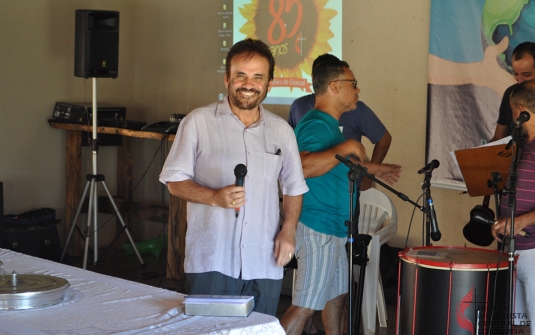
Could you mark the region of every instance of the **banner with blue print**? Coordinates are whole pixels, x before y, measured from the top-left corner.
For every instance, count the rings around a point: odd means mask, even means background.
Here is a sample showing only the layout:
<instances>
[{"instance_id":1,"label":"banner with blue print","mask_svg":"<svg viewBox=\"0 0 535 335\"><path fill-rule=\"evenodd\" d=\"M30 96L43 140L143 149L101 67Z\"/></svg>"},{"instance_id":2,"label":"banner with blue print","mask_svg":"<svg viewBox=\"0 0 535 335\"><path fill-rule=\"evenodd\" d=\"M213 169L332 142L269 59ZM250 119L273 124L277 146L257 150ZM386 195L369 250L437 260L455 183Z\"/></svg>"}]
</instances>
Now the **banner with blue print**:
<instances>
[{"instance_id":1,"label":"banner with blue print","mask_svg":"<svg viewBox=\"0 0 535 335\"><path fill-rule=\"evenodd\" d=\"M450 154L456 150L476 147L485 143L494 136L500 103L505 90L516 82L512 73L511 62L512 52L517 45L526 41L535 41L535 3L529 0L432 0L431 6L428 77L427 160L438 159L441 167L433 172L433 185L454 188L463 186L462 176Z\"/></svg>"}]
</instances>

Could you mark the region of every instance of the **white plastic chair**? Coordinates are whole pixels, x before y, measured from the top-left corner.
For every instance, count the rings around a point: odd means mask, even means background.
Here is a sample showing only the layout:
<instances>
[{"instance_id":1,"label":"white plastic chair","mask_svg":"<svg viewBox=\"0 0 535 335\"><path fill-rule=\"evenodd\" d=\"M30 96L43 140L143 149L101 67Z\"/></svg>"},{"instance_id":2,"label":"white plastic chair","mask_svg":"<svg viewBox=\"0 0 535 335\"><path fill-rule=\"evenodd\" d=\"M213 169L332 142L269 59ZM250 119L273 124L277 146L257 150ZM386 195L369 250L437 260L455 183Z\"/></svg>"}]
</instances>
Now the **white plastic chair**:
<instances>
[{"instance_id":1,"label":"white plastic chair","mask_svg":"<svg viewBox=\"0 0 535 335\"><path fill-rule=\"evenodd\" d=\"M381 278L379 270L380 258L380 246L394 236L397 230L397 215L396 210L391 200L382 192L374 188L360 192L360 213L358 222L359 226L359 233L371 235L372 239L368 247L368 255L369 261L366 268L362 306L362 323L365 335L375 334L376 322L376 317L378 313L379 327L387 327L386 309ZM360 266L354 265L354 280L358 283Z\"/></svg>"}]
</instances>

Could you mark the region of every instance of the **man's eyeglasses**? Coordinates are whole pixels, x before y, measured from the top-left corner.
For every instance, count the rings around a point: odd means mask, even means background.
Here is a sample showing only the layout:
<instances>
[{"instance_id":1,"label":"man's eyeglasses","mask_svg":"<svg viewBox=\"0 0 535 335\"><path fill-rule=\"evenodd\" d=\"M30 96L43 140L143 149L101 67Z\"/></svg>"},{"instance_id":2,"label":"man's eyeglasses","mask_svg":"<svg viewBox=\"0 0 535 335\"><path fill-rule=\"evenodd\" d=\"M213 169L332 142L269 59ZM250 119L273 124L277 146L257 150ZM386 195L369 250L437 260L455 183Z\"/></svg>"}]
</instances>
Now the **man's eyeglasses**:
<instances>
[{"instance_id":1,"label":"man's eyeglasses","mask_svg":"<svg viewBox=\"0 0 535 335\"><path fill-rule=\"evenodd\" d=\"M354 89L357 89L357 82L358 84L357 80L353 79L354 80L348 79L338 79L336 80L332 80L331 82L343 81L347 81L351 83L353 85Z\"/></svg>"}]
</instances>

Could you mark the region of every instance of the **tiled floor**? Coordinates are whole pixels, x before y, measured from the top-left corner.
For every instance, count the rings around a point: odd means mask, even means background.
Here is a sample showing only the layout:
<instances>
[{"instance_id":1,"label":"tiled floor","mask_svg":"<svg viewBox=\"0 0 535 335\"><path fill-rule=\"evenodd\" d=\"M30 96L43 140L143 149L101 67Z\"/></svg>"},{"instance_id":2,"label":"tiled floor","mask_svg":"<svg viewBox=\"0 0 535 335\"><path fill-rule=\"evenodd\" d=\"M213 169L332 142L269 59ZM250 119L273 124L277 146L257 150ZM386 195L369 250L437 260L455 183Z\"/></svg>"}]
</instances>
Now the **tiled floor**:
<instances>
[{"instance_id":1,"label":"tiled floor","mask_svg":"<svg viewBox=\"0 0 535 335\"><path fill-rule=\"evenodd\" d=\"M141 266L140 262L136 256L127 254L122 250L110 249L106 252L101 251L99 255L99 261L96 266L92 262L90 256L87 267L88 270L113 276L175 291L184 292L184 282L179 279L169 279L165 276L167 264L166 249L157 257L149 252L142 255L145 265ZM395 305L387 305L388 324L390 327L384 328L377 327L376 335L395 335ZM282 294L279 303L277 313L277 317L281 318L291 304L291 296ZM83 261L83 257L67 257L64 262L75 267L82 267ZM319 329L323 329L320 312L316 312L315 323Z\"/></svg>"}]
</instances>

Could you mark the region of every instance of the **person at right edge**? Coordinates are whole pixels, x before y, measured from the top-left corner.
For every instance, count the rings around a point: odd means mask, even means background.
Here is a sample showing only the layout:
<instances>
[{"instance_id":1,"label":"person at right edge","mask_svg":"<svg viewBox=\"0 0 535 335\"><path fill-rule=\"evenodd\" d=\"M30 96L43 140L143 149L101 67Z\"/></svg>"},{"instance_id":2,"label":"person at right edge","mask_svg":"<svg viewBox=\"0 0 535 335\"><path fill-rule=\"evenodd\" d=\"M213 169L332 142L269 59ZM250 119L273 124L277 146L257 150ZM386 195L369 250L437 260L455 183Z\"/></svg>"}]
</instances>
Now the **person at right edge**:
<instances>
[{"instance_id":1,"label":"person at right edge","mask_svg":"<svg viewBox=\"0 0 535 335\"><path fill-rule=\"evenodd\" d=\"M516 205L514 221L515 249L518 259L516 266L516 271L514 320L516 325L526 326L535 320L535 114L535 80L526 80L519 84L512 92L510 97L512 116L515 121L523 111L529 112L530 119L521 125L527 138L525 143L520 151L517 173L518 179L516 190ZM508 194L503 194L501 201L501 216L491 228L492 236L501 243L505 236L509 236L511 219ZM518 235L522 230L528 233L529 237ZM535 328L530 326L531 335L535 335ZM510 178L507 179L506 188L510 188ZM511 177L511 168L509 175Z\"/></svg>"},{"instance_id":2,"label":"person at right edge","mask_svg":"<svg viewBox=\"0 0 535 335\"><path fill-rule=\"evenodd\" d=\"M359 90L354 76L347 63L331 55L321 55L331 60L320 63L314 70L313 85L316 96L314 109L305 115L295 129L296 136L304 174L309 190L304 196L302 210L296 233L296 255L298 264L292 304L281 319L281 325L289 335L301 335L306 321L315 311L322 310L322 321L327 335L338 335L342 333L342 318L344 303L348 290L348 261L346 249L347 235L347 227L344 222L349 219L348 168L336 158L337 154L367 168L369 174L374 174L390 183L397 182L401 171L401 166L393 164L378 164L366 161L364 148L361 143L353 139L345 139L339 127L340 114L356 108Z\"/></svg>"},{"instance_id":3,"label":"person at right edge","mask_svg":"<svg viewBox=\"0 0 535 335\"><path fill-rule=\"evenodd\" d=\"M535 43L531 42L522 42L513 51L511 66L513 70L513 75L517 83L507 88L502 98L499 110L499 115L495 131L493 138L488 141L491 142L504 138L511 135L512 127L512 112L510 104L510 96L515 87L526 80L535 79Z\"/></svg>"}]
</instances>

